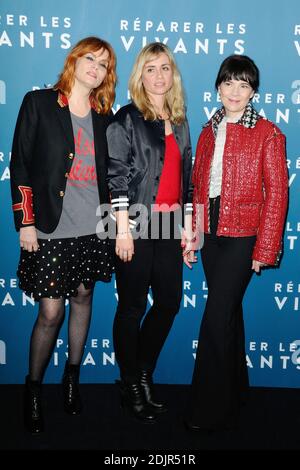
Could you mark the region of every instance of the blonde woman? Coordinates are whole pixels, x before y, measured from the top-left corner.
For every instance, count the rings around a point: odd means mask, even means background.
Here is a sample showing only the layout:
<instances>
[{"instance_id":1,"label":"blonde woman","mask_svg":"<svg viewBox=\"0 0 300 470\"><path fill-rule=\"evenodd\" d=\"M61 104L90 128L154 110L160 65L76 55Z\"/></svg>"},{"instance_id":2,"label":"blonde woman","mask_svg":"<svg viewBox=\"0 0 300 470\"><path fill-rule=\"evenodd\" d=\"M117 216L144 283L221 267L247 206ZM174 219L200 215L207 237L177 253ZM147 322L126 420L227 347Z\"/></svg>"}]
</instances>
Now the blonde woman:
<instances>
[{"instance_id":1,"label":"blonde woman","mask_svg":"<svg viewBox=\"0 0 300 470\"><path fill-rule=\"evenodd\" d=\"M132 102L119 110L107 130L109 154L108 173L108 183L111 194L112 206L117 225L116 248L116 277L118 296L118 304L113 329L115 350L121 376L120 387L122 403L132 415L144 422L150 423L155 422L156 414L167 410L166 405L155 398L153 387L152 376L158 358L180 306L182 291L182 275L183 259L189 265L189 238L181 240L179 229L183 211L187 220L191 220L192 202L192 191L190 185L192 160L188 122L186 118L181 78L173 57L168 47L161 43L151 43L143 48L136 59L129 82L129 86ZM153 304L145 315L148 291L152 288Z\"/></svg>"}]
</instances>

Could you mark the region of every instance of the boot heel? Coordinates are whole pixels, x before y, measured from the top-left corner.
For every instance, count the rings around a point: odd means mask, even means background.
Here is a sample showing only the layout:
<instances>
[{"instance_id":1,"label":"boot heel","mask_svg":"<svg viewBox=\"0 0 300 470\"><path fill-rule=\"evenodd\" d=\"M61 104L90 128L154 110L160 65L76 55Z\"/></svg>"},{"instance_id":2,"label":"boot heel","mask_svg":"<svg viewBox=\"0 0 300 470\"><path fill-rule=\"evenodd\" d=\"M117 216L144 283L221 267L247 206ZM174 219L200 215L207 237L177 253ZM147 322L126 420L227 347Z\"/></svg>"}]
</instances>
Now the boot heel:
<instances>
[{"instance_id":1,"label":"boot heel","mask_svg":"<svg viewBox=\"0 0 300 470\"><path fill-rule=\"evenodd\" d=\"M167 411L168 409L165 403L157 400L155 396L154 387L152 378L152 374L148 371L144 370L141 371L140 380L140 384L144 393L145 399L149 407L153 412L158 413L163 413Z\"/></svg>"},{"instance_id":2,"label":"boot heel","mask_svg":"<svg viewBox=\"0 0 300 470\"><path fill-rule=\"evenodd\" d=\"M64 398L63 403L65 412L72 415L79 415L82 410L82 404L79 389L79 378L80 366L74 365L69 365L67 360L65 368L62 381Z\"/></svg>"},{"instance_id":3,"label":"boot heel","mask_svg":"<svg viewBox=\"0 0 300 470\"><path fill-rule=\"evenodd\" d=\"M26 378L24 396L24 424L27 431L33 434L41 434L44 430L44 422L42 410L41 397L41 383L37 381L32 381L28 375Z\"/></svg>"},{"instance_id":4,"label":"boot heel","mask_svg":"<svg viewBox=\"0 0 300 470\"><path fill-rule=\"evenodd\" d=\"M144 399L143 393L139 385L140 384L127 384L118 381L117 384L119 385L120 393L120 406L123 412L133 417L146 424L151 424L156 422L156 416L149 409Z\"/></svg>"}]
</instances>

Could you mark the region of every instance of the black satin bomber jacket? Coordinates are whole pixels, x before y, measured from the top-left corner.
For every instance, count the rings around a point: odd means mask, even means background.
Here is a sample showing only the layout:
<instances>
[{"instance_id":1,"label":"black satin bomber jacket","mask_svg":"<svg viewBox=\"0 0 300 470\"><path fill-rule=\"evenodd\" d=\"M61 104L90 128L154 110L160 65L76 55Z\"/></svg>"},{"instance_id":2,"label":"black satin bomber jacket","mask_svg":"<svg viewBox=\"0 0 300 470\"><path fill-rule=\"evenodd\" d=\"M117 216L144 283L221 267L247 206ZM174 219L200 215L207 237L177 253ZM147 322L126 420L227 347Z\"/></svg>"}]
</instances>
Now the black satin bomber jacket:
<instances>
[{"instance_id":1,"label":"black satin bomber jacket","mask_svg":"<svg viewBox=\"0 0 300 470\"><path fill-rule=\"evenodd\" d=\"M116 113L107 129L108 150L109 154L107 180L111 196L112 210L129 210L130 216L130 207L134 204L143 204L151 214L151 205L155 203L160 179L164 163L165 149L165 137L164 120L146 121L142 114L135 105L131 103L123 107ZM172 125L175 138L180 150L182 161L182 185L181 204L185 206L186 211L192 211L192 198L193 190L191 182L192 155L188 122L186 119L181 125Z\"/></svg>"}]
</instances>

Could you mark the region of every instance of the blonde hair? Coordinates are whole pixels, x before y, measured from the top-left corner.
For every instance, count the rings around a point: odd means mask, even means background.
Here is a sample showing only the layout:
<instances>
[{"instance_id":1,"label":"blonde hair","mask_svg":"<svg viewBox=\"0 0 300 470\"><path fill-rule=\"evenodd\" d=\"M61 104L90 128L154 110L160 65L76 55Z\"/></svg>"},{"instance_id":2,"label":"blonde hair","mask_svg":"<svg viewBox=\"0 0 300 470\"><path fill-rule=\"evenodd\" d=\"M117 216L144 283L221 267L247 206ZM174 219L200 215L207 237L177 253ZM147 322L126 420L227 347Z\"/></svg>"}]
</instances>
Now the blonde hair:
<instances>
[{"instance_id":1,"label":"blonde hair","mask_svg":"<svg viewBox=\"0 0 300 470\"><path fill-rule=\"evenodd\" d=\"M133 102L142 113L146 120L155 120L159 118L157 113L147 94L142 82L142 77L143 69L146 63L163 53L168 56L173 74L173 82L172 86L165 96L165 100L164 109L169 116L170 121L176 124L181 124L185 118L185 111L183 87L180 74L171 51L164 43L155 42L147 45L142 49L136 58L129 81L129 91Z\"/></svg>"},{"instance_id":2,"label":"blonde hair","mask_svg":"<svg viewBox=\"0 0 300 470\"><path fill-rule=\"evenodd\" d=\"M107 50L109 54L107 73L102 83L96 88L91 91L91 95L97 107L98 112L102 114L108 114L111 110L115 97L116 73L116 57L113 48L108 42L96 37L87 37L78 42L72 49L65 60L63 71L61 73L58 81L53 88L60 91L69 98L74 83L75 67L77 59L89 52L96 52L99 50Z\"/></svg>"}]
</instances>

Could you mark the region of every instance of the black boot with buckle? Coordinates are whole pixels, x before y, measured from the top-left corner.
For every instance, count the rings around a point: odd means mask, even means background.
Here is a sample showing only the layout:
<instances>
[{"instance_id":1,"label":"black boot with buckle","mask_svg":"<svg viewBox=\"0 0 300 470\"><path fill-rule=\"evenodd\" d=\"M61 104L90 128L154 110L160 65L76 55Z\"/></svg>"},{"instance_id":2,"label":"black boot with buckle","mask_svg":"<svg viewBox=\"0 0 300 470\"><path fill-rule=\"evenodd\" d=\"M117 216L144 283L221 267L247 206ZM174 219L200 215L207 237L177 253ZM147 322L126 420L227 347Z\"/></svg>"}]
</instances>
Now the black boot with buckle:
<instances>
[{"instance_id":1,"label":"black boot with buckle","mask_svg":"<svg viewBox=\"0 0 300 470\"><path fill-rule=\"evenodd\" d=\"M142 370L140 376L140 384L142 388L144 393L145 399L151 410L157 413L162 413L167 411L167 407L165 403L162 402L157 400L155 396L154 387L152 377L152 373L146 370Z\"/></svg>"},{"instance_id":2,"label":"black boot with buckle","mask_svg":"<svg viewBox=\"0 0 300 470\"><path fill-rule=\"evenodd\" d=\"M62 382L63 386L64 402L64 408L65 412L69 414L76 415L80 414L82 408L82 404L79 391L79 379L80 365L69 365L68 361L66 361Z\"/></svg>"},{"instance_id":3,"label":"black boot with buckle","mask_svg":"<svg viewBox=\"0 0 300 470\"><path fill-rule=\"evenodd\" d=\"M27 430L33 434L38 434L44 431L44 423L42 411L41 398L41 383L38 381L32 381L28 375L26 378L24 396L24 423Z\"/></svg>"},{"instance_id":4,"label":"black boot with buckle","mask_svg":"<svg viewBox=\"0 0 300 470\"><path fill-rule=\"evenodd\" d=\"M121 397L121 404L122 408L129 412L129 414L133 416L144 423L153 424L156 420L155 414L153 412L148 406L145 400L143 391L139 383L130 384L132 383L126 383L122 381L115 381L119 386Z\"/></svg>"}]
</instances>

